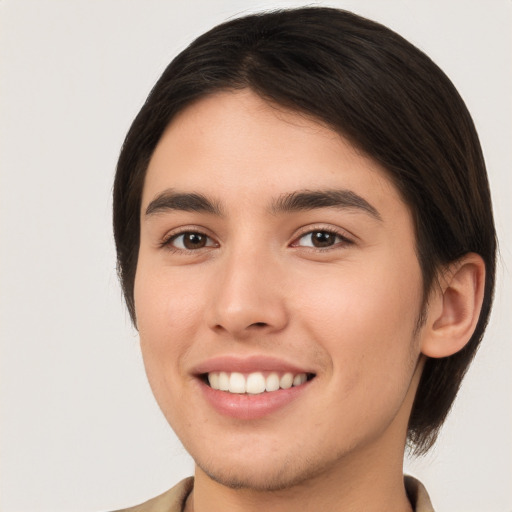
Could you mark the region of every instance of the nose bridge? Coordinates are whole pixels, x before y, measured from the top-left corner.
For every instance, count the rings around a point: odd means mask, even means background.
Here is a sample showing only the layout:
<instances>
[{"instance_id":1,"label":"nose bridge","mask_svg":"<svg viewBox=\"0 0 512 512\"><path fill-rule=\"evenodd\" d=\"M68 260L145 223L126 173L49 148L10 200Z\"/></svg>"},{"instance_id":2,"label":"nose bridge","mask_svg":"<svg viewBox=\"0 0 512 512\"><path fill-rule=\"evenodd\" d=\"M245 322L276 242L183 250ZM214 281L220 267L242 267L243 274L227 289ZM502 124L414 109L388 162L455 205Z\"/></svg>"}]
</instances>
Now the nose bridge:
<instances>
[{"instance_id":1,"label":"nose bridge","mask_svg":"<svg viewBox=\"0 0 512 512\"><path fill-rule=\"evenodd\" d=\"M243 337L248 335L252 332L261 330L274 331L282 329L287 324L287 319L283 288L279 281L278 261L271 251L256 244L248 245L243 244L242 248L233 248L223 255L221 266L214 277L214 284L215 292L212 297L210 324L212 328L228 332L237 337Z\"/></svg>"}]
</instances>

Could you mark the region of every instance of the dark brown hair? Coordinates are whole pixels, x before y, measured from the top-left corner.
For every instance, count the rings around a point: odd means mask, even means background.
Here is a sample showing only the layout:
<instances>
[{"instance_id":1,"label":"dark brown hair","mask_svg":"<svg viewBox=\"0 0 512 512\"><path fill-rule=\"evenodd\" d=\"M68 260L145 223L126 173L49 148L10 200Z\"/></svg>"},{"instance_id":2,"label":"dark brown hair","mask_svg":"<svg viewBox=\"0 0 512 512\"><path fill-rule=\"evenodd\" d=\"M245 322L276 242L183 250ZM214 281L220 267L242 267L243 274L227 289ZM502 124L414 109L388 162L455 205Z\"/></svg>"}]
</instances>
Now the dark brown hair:
<instances>
[{"instance_id":1,"label":"dark brown hair","mask_svg":"<svg viewBox=\"0 0 512 512\"><path fill-rule=\"evenodd\" d=\"M114 229L120 279L132 321L136 322L133 293L139 242L139 218L145 173L152 154L163 132L174 116L199 98L223 90L249 88L266 100L315 117L343 135L362 151L386 168L412 212L415 223L417 252L423 275L425 302L441 265L454 261L470 251L480 254L486 263L485 295L479 320L473 336L465 348L451 357L427 360L418 389L409 424L409 441L417 453L425 452L433 443L458 391L462 379L480 342L489 316L494 288L496 241L490 195L484 161L475 128L465 104L448 78L424 53L386 27L348 12L335 9L313 7L263 13L232 20L214 28L197 39L172 61L156 84L128 132L119 159L114 187Z\"/></svg>"}]
</instances>

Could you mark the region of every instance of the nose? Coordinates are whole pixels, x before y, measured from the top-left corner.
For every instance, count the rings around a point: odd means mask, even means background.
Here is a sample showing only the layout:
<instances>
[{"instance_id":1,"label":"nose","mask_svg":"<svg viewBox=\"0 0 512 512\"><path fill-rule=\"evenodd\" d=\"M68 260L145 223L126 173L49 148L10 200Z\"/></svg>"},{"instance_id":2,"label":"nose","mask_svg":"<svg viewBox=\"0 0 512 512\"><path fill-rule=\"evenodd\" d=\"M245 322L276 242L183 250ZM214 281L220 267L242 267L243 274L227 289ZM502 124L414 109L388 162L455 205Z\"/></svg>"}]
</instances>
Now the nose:
<instances>
[{"instance_id":1,"label":"nose","mask_svg":"<svg viewBox=\"0 0 512 512\"><path fill-rule=\"evenodd\" d=\"M276 261L259 251L251 253L233 254L225 259L215 273L207 316L209 327L218 333L228 334L237 339L246 339L253 335L274 333L283 330L288 322L288 318L283 273Z\"/></svg>"}]
</instances>

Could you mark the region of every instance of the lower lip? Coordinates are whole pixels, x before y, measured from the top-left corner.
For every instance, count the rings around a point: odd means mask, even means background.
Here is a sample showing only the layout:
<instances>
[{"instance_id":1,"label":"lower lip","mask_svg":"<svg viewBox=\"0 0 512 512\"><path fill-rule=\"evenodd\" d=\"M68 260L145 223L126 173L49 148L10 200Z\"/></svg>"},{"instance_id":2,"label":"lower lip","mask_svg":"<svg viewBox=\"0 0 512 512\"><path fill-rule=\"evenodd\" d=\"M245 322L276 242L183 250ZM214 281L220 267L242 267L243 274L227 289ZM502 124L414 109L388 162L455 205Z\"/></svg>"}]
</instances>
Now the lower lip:
<instances>
[{"instance_id":1,"label":"lower lip","mask_svg":"<svg viewBox=\"0 0 512 512\"><path fill-rule=\"evenodd\" d=\"M203 394L216 411L223 415L242 420L251 420L258 419L271 414L285 407L290 404L300 396L310 384L310 380L302 385L280 390L253 395L249 394L236 394L213 389L208 385L201 381L201 386Z\"/></svg>"}]
</instances>

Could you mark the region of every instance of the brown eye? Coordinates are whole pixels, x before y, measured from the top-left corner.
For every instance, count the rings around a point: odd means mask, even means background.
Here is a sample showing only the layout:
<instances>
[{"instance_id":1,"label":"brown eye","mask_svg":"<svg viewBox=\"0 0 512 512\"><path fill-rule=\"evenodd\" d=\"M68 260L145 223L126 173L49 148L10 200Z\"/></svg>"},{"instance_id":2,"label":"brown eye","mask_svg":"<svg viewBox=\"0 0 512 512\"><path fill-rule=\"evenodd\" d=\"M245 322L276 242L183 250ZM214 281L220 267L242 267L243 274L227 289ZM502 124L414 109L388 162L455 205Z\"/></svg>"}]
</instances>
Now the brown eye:
<instances>
[{"instance_id":1,"label":"brown eye","mask_svg":"<svg viewBox=\"0 0 512 512\"><path fill-rule=\"evenodd\" d=\"M210 246L214 246L215 245L211 239L207 235L197 232L186 232L175 236L171 238L169 244L178 249L185 250L195 250Z\"/></svg>"},{"instance_id":2,"label":"brown eye","mask_svg":"<svg viewBox=\"0 0 512 512\"><path fill-rule=\"evenodd\" d=\"M343 242L348 243L350 242L343 237L333 232L320 230L312 231L301 236L298 240L294 245L304 247L323 248L327 248Z\"/></svg>"},{"instance_id":3,"label":"brown eye","mask_svg":"<svg viewBox=\"0 0 512 512\"><path fill-rule=\"evenodd\" d=\"M311 239L313 246L318 247L327 247L335 244L336 236L331 233L319 231L320 232L315 232L311 234Z\"/></svg>"}]
</instances>

